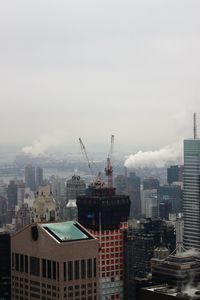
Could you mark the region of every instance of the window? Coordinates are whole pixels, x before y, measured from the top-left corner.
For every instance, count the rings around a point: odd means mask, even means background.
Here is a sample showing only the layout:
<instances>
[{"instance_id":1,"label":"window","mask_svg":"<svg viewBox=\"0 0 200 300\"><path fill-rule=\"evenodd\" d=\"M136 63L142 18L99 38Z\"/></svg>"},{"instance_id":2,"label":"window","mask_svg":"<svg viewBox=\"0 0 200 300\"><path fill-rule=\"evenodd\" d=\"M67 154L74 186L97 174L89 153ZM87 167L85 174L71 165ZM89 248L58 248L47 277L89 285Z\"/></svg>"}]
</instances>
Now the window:
<instances>
[{"instance_id":1,"label":"window","mask_svg":"<svg viewBox=\"0 0 200 300\"><path fill-rule=\"evenodd\" d=\"M56 280L56 263L57 262L53 261L53 279Z\"/></svg>"},{"instance_id":2,"label":"window","mask_svg":"<svg viewBox=\"0 0 200 300\"><path fill-rule=\"evenodd\" d=\"M59 282L59 263L57 261L57 279Z\"/></svg>"},{"instance_id":3,"label":"window","mask_svg":"<svg viewBox=\"0 0 200 300\"><path fill-rule=\"evenodd\" d=\"M44 259L42 259L42 277L46 278L46 274L47 276L46 271L46 260Z\"/></svg>"},{"instance_id":4,"label":"window","mask_svg":"<svg viewBox=\"0 0 200 300\"><path fill-rule=\"evenodd\" d=\"M14 253L12 253L12 269L14 269Z\"/></svg>"},{"instance_id":5,"label":"window","mask_svg":"<svg viewBox=\"0 0 200 300\"><path fill-rule=\"evenodd\" d=\"M75 280L78 280L79 278L79 261L75 261Z\"/></svg>"},{"instance_id":6,"label":"window","mask_svg":"<svg viewBox=\"0 0 200 300\"><path fill-rule=\"evenodd\" d=\"M30 274L36 276L40 276L40 262L39 258L30 256Z\"/></svg>"},{"instance_id":7,"label":"window","mask_svg":"<svg viewBox=\"0 0 200 300\"><path fill-rule=\"evenodd\" d=\"M25 273L28 273L28 257L26 254L24 257L25 271L24 269Z\"/></svg>"},{"instance_id":8,"label":"window","mask_svg":"<svg viewBox=\"0 0 200 300\"><path fill-rule=\"evenodd\" d=\"M64 262L63 267L63 273L64 281L66 281L66 262Z\"/></svg>"},{"instance_id":9,"label":"window","mask_svg":"<svg viewBox=\"0 0 200 300\"><path fill-rule=\"evenodd\" d=\"M85 260L81 260L81 279L85 279L86 275L86 264Z\"/></svg>"},{"instance_id":10,"label":"window","mask_svg":"<svg viewBox=\"0 0 200 300\"><path fill-rule=\"evenodd\" d=\"M19 254L15 253L15 270L18 271L19 271Z\"/></svg>"},{"instance_id":11,"label":"window","mask_svg":"<svg viewBox=\"0 0 200 300\"><path fill-rule=\"evenodd\" d=\"M24 272L24 255L20 254L20 272Z\"/></svg>"},{"instance_id":12,"label":"window","mask_svg":"<svg viewBox=\"0 0 200 300\"><path fill-rule=\"evenodd\" d=\"M93 261L93 272L95 278L96 276L96 258L94 258Z\"/></svg>"},{"instance_id":13,"label":"window","mask_svg":"<svg viewBox=\"0 0 200 300\"><path fill-rule=\"evenodd\" d=\"M47 260L47 276L50 280L51 279L52 265L50 260Z\"/></svg>"},{"instance_id":14,"label":"window","mask_svg":"<svg viewBox=\"0 0 200 300\"><path fill-rule=\"evenodd\" d=\"M87 262L87 277L90 278L92 277L92 259L88 259Z\"/></svg>"},{"instance_id":15,"label":"window","mask_svg":"<svg viewBox=\"0 0 200 300\"><path fill-rule=\"evenodd\" d=\"M73 265L72 261L69 261L68 264L68 280L73 280Z\"/></svg>"}]
</instances>

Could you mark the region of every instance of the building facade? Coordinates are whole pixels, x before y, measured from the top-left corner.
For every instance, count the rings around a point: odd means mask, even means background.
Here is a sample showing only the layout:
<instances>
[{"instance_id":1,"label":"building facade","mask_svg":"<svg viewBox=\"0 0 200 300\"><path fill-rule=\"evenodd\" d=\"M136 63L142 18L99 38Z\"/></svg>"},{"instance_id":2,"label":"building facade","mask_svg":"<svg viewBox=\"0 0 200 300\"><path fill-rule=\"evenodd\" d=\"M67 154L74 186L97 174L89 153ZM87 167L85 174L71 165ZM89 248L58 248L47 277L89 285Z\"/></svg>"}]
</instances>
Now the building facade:
<instances>
[{"instance_id":1,"label":"building facade","mask_svg":"<svg viewBox=\"0 0 200 300\"><path fill-rule=\"evenodd\" d=\"M188 139L184 141L184 174L183 197L183 202L184 224L184 228L183 243L184 247L188 249L190 248L194 248L200 251L200 139Z\"/></svg>"},{"instance_id":2,"label":"building facade","mask_svg":"<svg viewBox=\"0 0 200 300\"><path fill-rule=\"evenodd\" d=\"M99 295L97 265L98 267L98 241L78 223L74 222L61 222L59 223L35 223L28 226L14 235L11 240L12 258L12 300L22 299L25 300L32 300L36 299L45 300L97 300Z\"/></svg>"},{"instance_id":3,"label":"building facade","mask_svg":"<svg viewBox=\"0 0 200 300\"><path fill-rule=\"evenodd\" d=\"M35 167L30 164L28 164L27 166L26 164L25 171L25 186L30 188L31 190L35 192L36 190L35 174Z\"/></svg>"},{"instance_id":4,"label":"building facade","mask_svg":"<svg viewBox=\"0 0 200 300\"><path fill-rule=\"evenodd\" d=\"M67 202L71 199L77 199L77 196L81 195L85 195L86 189L86 184L84 180L79 177L81 176L73 175L71 179L67 180L66 188Z\"/></svg>"},{"instance_id":5,"label":"building facade","mask_svg":"<svg viewBox=\"0 0 200 300\"><path fill-rule=\"evenodd\" d=\"M42 186L44 187L40 187L32 207L31 210L31 222L44 222L55 221L59 220L59 207L54 198L53 195L50 190L50 186Z\"/></svg>"},{"instance_id":6,"label":"building facade","mask_svg":"<svg viewBox=\"0 0 200 300\"><path fill-rule=\"evenodd\" d=\"M42 186L43 184L43 168L42 168L38 166L36 169L36 175L35 173L36 178L35 176L36 186L36 190L38 190L39 186Z\"/></svg>"},{"instance_id":7,"label":"building facade","mask_svg":"<svg viewBox=\"0 0 200 300\"><path fill-rule=\"evenodd\" d=\"M78 221L85 227L95 236L96 236L99 242L99 269L100 291L100 300L123 299L124 293L124 233L127 229L127 219L129 215L130 205L130 201L128 196L120 195L115 195L115 189L111 188L103 188L89 187L85 196L77 196L78 217Z\"/></svg>"},{"instance_id":8,"label":"building facade","mask_svg":"<svg viewBox=\"0 0 200 300\"><path fill-rule=\"evenodd\" d=\"M128 195L130 198L131 204L130 213L130 217L138 219L141 217L141 189L140 191L141 179L133 172L131 172L128 176L120 175L115 178L115 184L117 193L121 195Z\"/></svg>"},{"instance_id":9,"label":"building facade","mask_svg":"<svg viewBox=\"0 0 200 300\"><path fill-rule=\"evenodd\" d=\"M11 300L11 263L10 265L11 248L10 235L7 233L0 233L0 299L7 300Z\"/></svg>"}]
</instances>

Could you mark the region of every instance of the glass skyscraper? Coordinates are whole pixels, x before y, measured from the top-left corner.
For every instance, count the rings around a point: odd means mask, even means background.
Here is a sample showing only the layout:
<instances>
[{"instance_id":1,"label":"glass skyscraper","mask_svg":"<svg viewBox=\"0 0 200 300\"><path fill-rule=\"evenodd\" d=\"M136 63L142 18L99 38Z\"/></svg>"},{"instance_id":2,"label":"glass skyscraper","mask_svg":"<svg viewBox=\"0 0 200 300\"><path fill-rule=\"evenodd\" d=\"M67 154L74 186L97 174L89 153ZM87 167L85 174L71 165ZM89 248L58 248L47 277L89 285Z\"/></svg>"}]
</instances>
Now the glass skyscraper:
<instances>
[{"instance_id":1,"label":"glass skyscraper","mask_svg":"<svg viewBox=\"0 0 200 300\"><path fill-rule=\"evenodd\" d=\"M200 251L200 139L188 139L184 141L184 184L183 201L184 223L184 229L183 244L186 249L193 248Z\"/></svg>"}]
</instances>

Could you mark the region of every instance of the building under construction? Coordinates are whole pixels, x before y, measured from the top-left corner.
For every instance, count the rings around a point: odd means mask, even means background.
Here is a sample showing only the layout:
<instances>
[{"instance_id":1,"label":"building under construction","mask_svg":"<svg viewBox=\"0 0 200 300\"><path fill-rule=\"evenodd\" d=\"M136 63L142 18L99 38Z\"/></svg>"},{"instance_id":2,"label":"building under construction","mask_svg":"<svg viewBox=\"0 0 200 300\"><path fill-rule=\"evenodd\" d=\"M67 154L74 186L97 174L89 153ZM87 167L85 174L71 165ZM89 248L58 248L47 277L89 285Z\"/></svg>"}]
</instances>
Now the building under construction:
<instances>
[{"instance_id":1,"label":"building under construction","mask_svg":"<svg viewBox=\"0 0 200 300\"><path fill-rule=\"evenodd\" d=\"M114 188L104 187L98 187L92 186L87 189L85 196L77 196L78 218L79 222L98 238L100 250L99 253L99 267L100 289L100 295L102 300L113 299L123 299L124 289L124 231L128 228L127 220L129 215L130 205L130 201L128 196L116 195Z\"/></svg>"}]
</instances>

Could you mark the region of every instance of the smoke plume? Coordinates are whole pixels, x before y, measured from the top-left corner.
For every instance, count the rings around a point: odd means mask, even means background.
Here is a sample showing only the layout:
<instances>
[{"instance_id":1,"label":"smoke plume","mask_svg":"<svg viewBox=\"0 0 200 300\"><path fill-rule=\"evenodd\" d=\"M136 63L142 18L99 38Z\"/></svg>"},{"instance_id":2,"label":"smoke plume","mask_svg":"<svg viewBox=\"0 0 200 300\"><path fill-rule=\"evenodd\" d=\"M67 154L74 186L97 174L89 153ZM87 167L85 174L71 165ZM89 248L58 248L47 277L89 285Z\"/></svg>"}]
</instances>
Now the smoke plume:
<instances>
[{"instance_id":1,"label":"smoke plume","mask_svg":"<svg viewBox=\"0 0 200 300\"><path fill-rule=\"evenodd\" d=\"M66 135L63 130L58 130L56 131L55 131L50 134L45 134L40 137L32 142L32 145L26 146L22 148L22 152L26 154L29 154L35 157L43 155L45 155L48 150L53 147L57 147L61 145L65 142L65 139Z\"/></svg>"},{"instance_id":2,"label":"smoke plume","mask_svg":"<svg viewBox=\"0 0 200 300\"><path fill-rule=\"evenodd\" d=\"M132 168L160 168L175 164L180 164L182 160L181 157L182 149L182 145L180 144L176 144L171 146L167 146L161 149L153 151L149 151L143 152L144 151L139 151L135 154L130 155L126 160L124 164L124 166L131 169Z\"/></svg>"}]
</instances>

